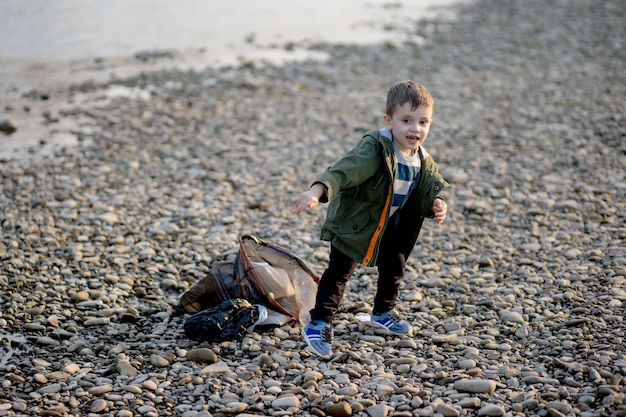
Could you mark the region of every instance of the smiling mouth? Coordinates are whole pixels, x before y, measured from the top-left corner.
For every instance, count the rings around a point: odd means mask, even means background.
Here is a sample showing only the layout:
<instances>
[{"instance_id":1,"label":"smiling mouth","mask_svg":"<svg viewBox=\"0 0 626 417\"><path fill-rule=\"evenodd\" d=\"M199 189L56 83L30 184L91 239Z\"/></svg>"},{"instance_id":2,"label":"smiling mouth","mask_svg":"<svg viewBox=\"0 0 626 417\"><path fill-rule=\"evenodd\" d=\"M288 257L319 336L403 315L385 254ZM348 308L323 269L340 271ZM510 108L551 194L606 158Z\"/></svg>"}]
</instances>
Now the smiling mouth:
<instances>
[{"instance_id":1,"label":"smiling mouth","mask_svg":"<svg viewBox=\"0 0 626 417\"><path fill-rule=\"evenodd\" d=\"M407 136L407 139L414 141L419 141L420 139L419 137L415 136Z\"/></svg>"}]
</instances>

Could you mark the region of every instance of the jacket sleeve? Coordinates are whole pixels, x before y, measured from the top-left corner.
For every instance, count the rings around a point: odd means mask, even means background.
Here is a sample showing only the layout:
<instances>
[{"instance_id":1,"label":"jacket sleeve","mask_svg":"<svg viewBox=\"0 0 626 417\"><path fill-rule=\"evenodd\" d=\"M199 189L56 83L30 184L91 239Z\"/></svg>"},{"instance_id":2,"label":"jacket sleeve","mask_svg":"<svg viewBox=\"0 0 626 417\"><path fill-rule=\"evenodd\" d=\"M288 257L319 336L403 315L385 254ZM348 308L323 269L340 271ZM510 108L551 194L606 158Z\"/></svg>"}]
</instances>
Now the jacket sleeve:
<instances>
[{"instance_id":1,"label":"jacket sleeve","mask_svg":"<svg viewBox=\"0 0 626 417\"><path fill-rule=\"evenodd\" d=\"M431 208L432 204L436 198L440 198L445 201L444 196L440 193L450 186L439 172L438 166L430 156L426 159L427 165L427 175L429 179L426 183L426 187L423 191L422 204L421 212L424 213L425 217L431 218L434 217L434 213Z\"/></svg>"},{"instance_id":2,"label":"jacket sleeve","mask_svg":"<svg viewBox=\"0 0 626 417\"><path fill-rule=\"evenodd\" d=\"M358 142L356 146L347 153L339 160L325 171L314 183L320 183L324 185L326 189L324 195L320 198L320 202L324 203L329 201L339 193L348 188L357 186L368 179L377 172L382 161L382 153L379 142L371 136L366 136Z\"/></svg>"}]
</instances>

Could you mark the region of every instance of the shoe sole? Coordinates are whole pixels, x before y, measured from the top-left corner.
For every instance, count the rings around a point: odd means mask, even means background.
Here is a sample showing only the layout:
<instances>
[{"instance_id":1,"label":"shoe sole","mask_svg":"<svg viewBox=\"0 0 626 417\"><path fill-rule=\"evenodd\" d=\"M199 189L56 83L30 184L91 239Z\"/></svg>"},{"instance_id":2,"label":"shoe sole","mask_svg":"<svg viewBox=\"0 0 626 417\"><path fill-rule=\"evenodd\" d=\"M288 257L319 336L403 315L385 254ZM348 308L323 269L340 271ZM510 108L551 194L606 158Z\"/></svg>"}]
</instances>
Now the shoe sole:
<instances>
[{"instance_id":1,"label":"shoe sole","mask_svg":"<svg viewBox=\"0 0 626 417\"><path fill-rule=\"evenodd\" d=\"M319 357L323 358L324 359L330 359L332 355L332 351L331 353L327 355L323 355L316 350L311 344L303 329L302 328L301 333L302 338L307 344L307 350Z\"/></svg>"}]
</instances>

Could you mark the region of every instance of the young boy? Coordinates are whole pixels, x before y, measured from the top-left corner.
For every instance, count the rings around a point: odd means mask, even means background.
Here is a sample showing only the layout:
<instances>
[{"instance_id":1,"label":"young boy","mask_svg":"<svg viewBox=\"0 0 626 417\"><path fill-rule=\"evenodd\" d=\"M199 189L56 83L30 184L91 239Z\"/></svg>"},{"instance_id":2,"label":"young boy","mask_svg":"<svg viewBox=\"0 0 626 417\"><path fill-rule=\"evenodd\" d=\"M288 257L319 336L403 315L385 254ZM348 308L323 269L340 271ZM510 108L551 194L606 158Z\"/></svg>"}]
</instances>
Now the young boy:
<instances>
[{"instance_id":1,"label":"young boy","mask_svg":"<svg viewBox=\"0 0 626 417\"><path fill-rule=\"evenodd\" d=\"M391 334L406 335L411 332L411 325L399 317L395 309L400 283L405 270L405 262L412 250L425 218L434 217L439 225L446 219L447 205L438 194L448 185L439 173L437 165L422 146L427 137L432 121L434 102L426 87L412 81L401 81L391 86L388 91L384 120L386 128L366 133L360 142L315 181L309 190L300 195L296 203L296 214L329 201L326 220L322 227L321 238L331 243L328 267L320 278L315 306L310 312L311 320L302 330L302 336L312 350L321 357L328 358L332 353L332 321L342 299L346 285L358 263L368 266L376 265L379 274L371 321Z\"/></svg>"}]
</instances>

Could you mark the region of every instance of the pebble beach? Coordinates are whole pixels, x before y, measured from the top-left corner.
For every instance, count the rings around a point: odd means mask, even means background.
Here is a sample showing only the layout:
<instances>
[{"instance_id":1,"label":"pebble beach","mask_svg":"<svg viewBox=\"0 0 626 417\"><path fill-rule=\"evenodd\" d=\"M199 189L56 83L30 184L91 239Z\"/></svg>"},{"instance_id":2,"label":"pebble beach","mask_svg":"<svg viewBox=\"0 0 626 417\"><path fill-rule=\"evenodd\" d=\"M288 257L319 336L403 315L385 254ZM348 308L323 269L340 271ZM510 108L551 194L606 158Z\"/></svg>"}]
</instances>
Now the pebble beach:
<instances>
[{"instance_id":1,"label":"pebble beach","mask_svg":"<svg viewBox=\"0 0 626 417\"><path fill-rule=\"evenodd\" d=\"M626 3L622 0L480 0L461 7L455 20L416 21L405 42L370 45L317 44L312 47L330 58L279 65L242 65L200 70L160 70L108 81L75 84L49 94L65 97L63 109L47 109L43 117L51 127L71 123L78 144L59 148L49 155L6 158L0 165L0 416L223 417L227 416L444 417L471 416L626 416L626 70ZM240 236L249 233L289 249L320 276L327 262L328 244L319 240L325 205L297 216L294 209L296 197L322 172L368 131L382 127L386 89L394 82L410 78L427 86L435 100L434 122L425 146L450 184L448 218L441 226L427 220L408 264L397 310L414 326L412 337L384 336L360 322L355 315L371 312L377 270L359 266L350 282L334 324L335 354L325 361L307 351L298 323L257 329L240 339L213 345L189 340L182 331L186 316L174 310L181 296L209 271L213 262L234 257ZM114 87L134 93L99 100ZM95 99L90 103L79 101L86 93ZM0 119L11 119L11 111L4 109ZM42 95L34 93L27 98L35 103Z\"/></svg>"}]
</instances>

